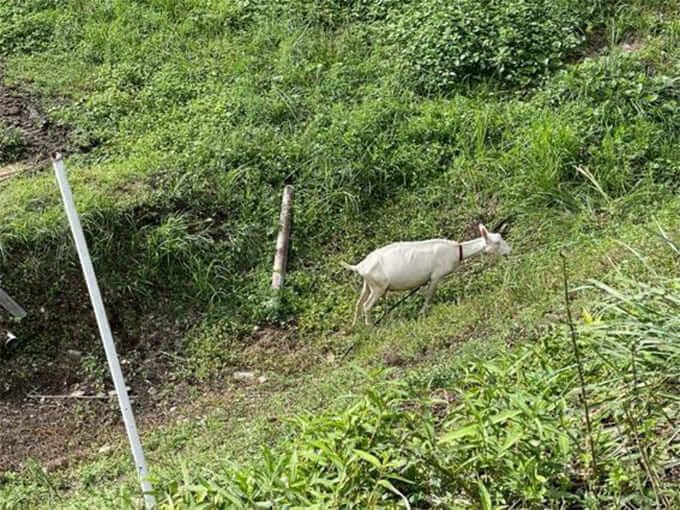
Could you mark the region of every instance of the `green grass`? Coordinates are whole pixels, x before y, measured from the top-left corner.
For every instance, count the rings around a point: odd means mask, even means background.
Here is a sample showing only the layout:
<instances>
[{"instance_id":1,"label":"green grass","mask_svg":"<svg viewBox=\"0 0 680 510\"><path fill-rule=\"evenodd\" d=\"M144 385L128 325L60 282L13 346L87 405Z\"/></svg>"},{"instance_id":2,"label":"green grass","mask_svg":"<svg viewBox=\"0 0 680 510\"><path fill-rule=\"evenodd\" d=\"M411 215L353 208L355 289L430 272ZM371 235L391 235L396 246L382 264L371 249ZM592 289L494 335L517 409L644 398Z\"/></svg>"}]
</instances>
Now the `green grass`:
<instances>
[{"instance_id":1,"label":"green grass","mask_svg":"<svg viewBox=\"0 0 680 510\"><path fill-rule=\"evenodd\" d=\"M406 395L411 405L431 407L430 399L469 388L470 396L484 388L488 398L512 401L522 395L545 399L552 388L566 399L570 420L578 420L578 386L562 380L576 376L565 330L554 325L565 317L560 292L559 258L554 248L511 259L484 272L497 285L455 303L440 303L425 319L415 320L409 312L375 331L362 330L349 337L333 336L317 340L315 351L343 352L348 344L358 342L352 362L338 365L327 356L316 358L321 365L302 374L281 374L281 357L261 367L271 381L254 393L247 389L224 390L223 397L210 396L198 412L185 411L190 420L145 433L145 443L158 488L174 498L199 497L195 491L211 491L230 486L232 470L253 470L253 476L262 476L259 448L262 443L273 445L285 457L305 444L299 428L281 424L281 417L291 417L305 410L330 409L305 429L324 440L326 427L357 412L351 404L362 401L364 389L380 387L379 399L392 399L392 385L403 379L410 381ZM94 504L101 507L125 506L137 490L125 441L122 437L113 457L97 459L96 453L72 469L45 475L37 466L16 479L6 477L3 499L19 506L41 504L51 508L76 508ZM569 268L573 286L599 274L608 282L619 287L624 280L616 274L644 276L647 281L677 274L678 260L661 239L628 222L616 230L621 234L613 239L613 231L576 238L566 252L573 256ZM614 479L595 486L589 497L613 501L631 492L630 483L644 484L645 472L606 461ZM600 386L607 378L592 346L603 346L601 332L584 323L580 332L592 367L590 374L598 392L611 390L620 398L617 387ZM569 453L554 468L561 472L566 463L588 464L587 457L573 457L585 443L583 422L569 421ZM370 377L356 370L361 366L383 367L393 362L395 353L404 365L384 388L384 376ZM582 306L591 316L616 319L616 315L601 315L593 300L594 294L577 293L572 309L577 315ZM679 203L675 200L658 212L659 222L671 231L677 228ZM421 430L417 423L386 425L384 432L390 438L394 432L414 439ZM533 275L514 283L503 278L504 273L522 274L534 268ZM644 255L644 264L619 243L629 244ZM454 426L437 420L438 436ZM457 279L443 289L448 294L465 281ZM464 415L447 406L447 415L462 421ZM540 478L532 480L539 495L546 485ZM559 380L548 377L547 371L565 372ZM654 496L648 491L636 492L645 502ZM509 484L513 479L513 471L509 468L502 473ZM551 413L546 411L542 416L549 430ZM602 449L612 448L611 443L602 436ZM652 421L645 429L647 435L656 430ZM651 442L656 451L663 452L662 443ZM577 488L571 498L587 497ZM539 362L547 356L551 361L547 367ZM525 377L517 378L519 368L523 366ZM674 403L667 412L678 413ZM607 420L603 418L601 426L607 431ZM511 266L522 263L522 271ZM651 266L657 275L648 272ZM657 461L666 462L663 455Z\"/></svg>"},{"instance_id":2,"label":"green grass","mask_svg":"<svg viewBox=\"0 0 680 510\"><path fill-rule=\"evenodd\" d=\"M674 278L645 285L623 279L621 291L598 283L612 298L598 319L589 318L580 333L587 339L582 344L589 397L597 402L593 432L586 434L579 409L576 360L563 331L544 337L541 344L526 343L508 352L497 352L488 357L465 357L412 373L404 379L374 383L356 403L342 411L304 414L293 420L294 438L264 452L258 461L239 464L223 463L217 470L185 475L181 482L174 473L167 479L166 508L203 503L216 508L244 508L259 505L270 508L281 506L324 508L354 505L365 507L492 507L512 503L535 508L558 507L570 503L619 507L625 502L640 507L663 503L666 508L677 503L677 480L666 479L677 460L670 438L679 410L672 389L677 380L679 347L677 326L678 280ZM596 468L585 445L594 440Z\"/></svg>"},{"instance_id":3,"label":"green grass","mask_svg":"<svg viewBox=\"0 0 680 510\"><path fill-rule=\"evenodd\" d=\"M469 57L483 59L476 67L449 52L427 69L457 68L440 83L438 73L414 76L412 70L438 52L432 34L457 17L435 0L426 4L435 10L393 9L393 2L227 2L158 1L68 2L37 0L0 7L0 47L6 55L5 80L39 94L53 120L71 127L70 146L88 150L67 155L66 163L107 302L134 316L132 304L151 311L200 310L201 318L175 353L188 361L174 370L194 382L251 362L274 375L265 401L280 411L239 407L238 415L254 422L223 439L235 420L209 412L208 426L185 424L153 432L151 457L168 497L191 500L194 480L215 480L223 488L236 471L274 478L273 466L223 467L219 458L261 442L278 443L266 418L276 411L294 415L316 404L352 414L332 396L369 383L341 365L333 369L312 367L322 359L338 358L349 344L357 341L356 364L373 366L433 364L432 371L454 372L451 357L477 367L462 379L450 378L441 388L451 391L471 377L487 377L477 354L484 349L504 375L502 390L534 391L546 375L533 359L525 368L538 378L522 387L509 367L527 353L540 353L561 315L559 252L567 253L575 280L604 277L615 265L641 267L641 282L655 278L617 239L636 247L656 272L670 276L676 264L639 225L656 216L671 233L677 227L680 144L680 110L677 8L670 2L604 2L591 12L564 11L542 2L510 2L522 12L517 17L494 3L493 18L470 17L471 34L487 21L503 33ZM509 236L515 255L499 263L471 259L438 293L432 314L418 318L419 298L412 298L386 327L345 337L337 333L349 324L359 282L339 266L339 260L355 261L377 246L394 240L435 237L468 238L479 220L489 223L509 214L515 216ZM0 266L4 282L27 307L59 303L62 283L80 278L53 177L48 170L0 184ZM112 507L135 491L134 479L118 483L117 476L131 473L124 447L112 461L91 460L46 482L39 468L7 476L0 489L6 507L35 504ZM535 502L546 497L545 483L514 465L506 471L475 463L459 504L484 504L481 499ZM286 291L280 309L268 308L270 270L281 189L286 182L296 186L295 218ZM275 354L252 359L243 351L254 325L268 324L294 329L303 351L281 365ZM28 323L23 332L33 337L32 362L46 363L59 353L90 340L65 326ZM651 502L653 474L622 482L609 479L589 488L569 486L568 492L583 503L601 494L613 505L629 495ZM546 63L511 60L520 51L550 47L551 22L579 38L565 38ZM371 475L362 466L350 486L370 499L396 495L385 483L364 491ZM538 11L543 24L527 49L510 32L524 33ZM568 349L542 354L573 369ZM589 464L564 453L550 468ZM508 61L491 58L496 44L512 49ZM322 390L296 391L304 382L318 379ZM393 429L421 431L398 417ZM451 30L450 38L469 37L467 29ZM570 412L577 413L578 401L565 397ZM417 384L408 398L426 398ZM322 429L332 414L309 426ZM504 342L519 344L505 356ZM396 38L387 37L390 27L400 27ZM413 17L425 21L411 31Z\"/></svg>"}]
</instances>

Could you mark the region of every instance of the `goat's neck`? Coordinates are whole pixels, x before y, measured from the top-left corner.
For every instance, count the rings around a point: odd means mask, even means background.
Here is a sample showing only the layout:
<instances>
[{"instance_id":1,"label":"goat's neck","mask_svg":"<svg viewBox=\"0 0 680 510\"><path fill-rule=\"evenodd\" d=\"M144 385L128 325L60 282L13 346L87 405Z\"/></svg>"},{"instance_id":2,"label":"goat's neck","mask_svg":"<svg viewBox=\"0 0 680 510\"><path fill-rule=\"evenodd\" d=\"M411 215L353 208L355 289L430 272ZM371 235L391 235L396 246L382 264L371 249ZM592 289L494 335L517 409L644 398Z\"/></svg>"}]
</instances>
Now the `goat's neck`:
<instances>
[{"instance_id":1,"label":"goat's neck","mask_svg":"<svg viewBox=\"0 0 680 510\"><path fill-rule=\"evenodd\" d=\"M460 243L463 249L463 260L480 253L485 249L486 243L483 237L478 238Z\"/></svg>"}]
</instances>

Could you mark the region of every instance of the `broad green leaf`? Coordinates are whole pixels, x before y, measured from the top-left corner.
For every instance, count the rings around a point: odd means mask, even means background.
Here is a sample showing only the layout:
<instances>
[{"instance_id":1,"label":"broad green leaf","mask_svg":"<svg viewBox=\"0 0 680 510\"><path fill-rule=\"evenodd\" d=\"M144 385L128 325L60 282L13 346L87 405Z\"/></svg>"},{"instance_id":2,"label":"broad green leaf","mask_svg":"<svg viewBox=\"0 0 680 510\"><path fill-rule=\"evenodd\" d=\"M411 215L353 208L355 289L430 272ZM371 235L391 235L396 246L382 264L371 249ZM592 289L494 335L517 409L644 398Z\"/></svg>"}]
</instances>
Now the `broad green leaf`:
<instances>
[{"instance_id":1,"label":"broad green leaf","mask_svg":"<svg viewBox=\"0 0 680 510\"><path fill-rule=\"evenodd\" d=\"M389 474L388 477L393 480L398 480L405 483L409 484L413 484L415 482L414 481L395 474Z\"/></svg>"},{"instance_id":2,"label":"broad green leaf","mask_svg":"<svg viewBox=\"0 0 680 510\"><path fill-rule=\"evenodd\" d=\"M480 501L482 506L482 510L492 510L492 504L490 495L488 491L481 480L478 483Z\"/></svg>"},{"instance_id":3,"label":"broad green leaf","mask_svg":"<svg viewBox=\"0 0 680 510\"><path fill-rule=\"evenodd\" d=\"M524 434L523 430L519 427L512 430L506 437L502 447L502 451L506 451L523 438Z\"/></svg>"},{"instance_id":4,"label":"broad green leaf","mask_svg":"<svg viewBox=\"0 0 680 510\"><path fill-rule=\"evenodd\" d=\"M381 469L382 465L378 458L367 452L358 449L354 449L353 452L358 456L365 460L371 464L377 469Z\"/></svg>"},{"instance_id":5,"label":"broad green leaf","mask_svg":"<svg viewBox=\"0 0 680 510\"><path fill-rule=\"evenodd\" d=\"M471 424L448 433L441 437L440 440L441 443L449 443L454 442L459 439L466 436L474 435L478 433L478 424Z\"/></svg>"},{"instance_id":6,"label":"broad green leaf","mask_svg":"<svg viewBox=\"0 0 680 510\"><path fill-rule=\"evenodd\" d=\"M520 414L521 414L522 410L506 410L490 418L490 422L493 424L499 423L515 417Z\"/></svg>"},{"instance_id":7,"label":"broad green leaf","mask_svg":"<svg viewBox=\"0 0 680 510\"><path fill-rule=\"evenodd\" d=\"M387 480L381 479L377 483L382 486L389 490L395 494L401 497L407 509L411 508L410 504L407 499L392 483Z\"/></svg>"},{"instance_id":8,"label":"broad green leaf","mask_svg":"<svg viewBox=\"0 0 680 510\"><path fill-rule=\"evenodd\" d=\"M562 433L558 437L558 444L562 455L566 455L569 453L570 447L569 439L567 435Z\"/></svg>"}]
</instances>

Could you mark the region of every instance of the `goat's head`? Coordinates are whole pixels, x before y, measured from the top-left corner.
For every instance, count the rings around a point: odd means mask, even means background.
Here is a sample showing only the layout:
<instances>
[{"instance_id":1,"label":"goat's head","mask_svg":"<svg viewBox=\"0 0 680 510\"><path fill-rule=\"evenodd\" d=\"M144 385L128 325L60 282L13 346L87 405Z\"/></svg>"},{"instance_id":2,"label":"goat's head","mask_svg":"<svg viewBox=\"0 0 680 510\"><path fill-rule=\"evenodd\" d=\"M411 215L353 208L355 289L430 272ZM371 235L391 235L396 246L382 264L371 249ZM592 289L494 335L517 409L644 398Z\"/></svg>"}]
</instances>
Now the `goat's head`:
<instances>
[{"instance_id":1,"label":"goat's head","mask_svg":"<svg viewBox=\"0 0 680 510\"><path fill-rule=\"evenodd\" d=\"M499 255L509 255L511 252L511 248L503 238L500 233L489 232L484 225L480 223L479 228L480 233L486 244L484 251L485 253Z\"/></svg>"}]
</instances>

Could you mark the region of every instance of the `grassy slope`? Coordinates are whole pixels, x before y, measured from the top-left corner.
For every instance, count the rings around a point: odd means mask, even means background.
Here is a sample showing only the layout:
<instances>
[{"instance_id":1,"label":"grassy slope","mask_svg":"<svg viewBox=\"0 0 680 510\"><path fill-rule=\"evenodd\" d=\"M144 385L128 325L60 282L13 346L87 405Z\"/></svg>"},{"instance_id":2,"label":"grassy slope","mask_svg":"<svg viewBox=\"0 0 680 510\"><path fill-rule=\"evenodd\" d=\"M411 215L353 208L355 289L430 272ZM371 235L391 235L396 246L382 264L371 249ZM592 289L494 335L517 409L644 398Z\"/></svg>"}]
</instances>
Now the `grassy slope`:
<instances>
[{"instance_id":1,"label":"grassy slope","mask_svg":"<svg viewBox=\"0 0 680 510\"><path fill-rule=\"evenodd\" d=\"M254 389L234 388L206 396L197 395L197 404L180 410L178 423L145 433L145 443L150 463L161 480L159 487L167 488L172 481L186 480L189 485L198 477L211 478L227 461L244 462L258 457L263 442L277 444L289 438L281 420L303 411L344 408L375 380L362 372L362 367L386 367L397 363L397 375L418 374L427 379L438 373L455 378L464 366L486 360L502 359L511 346L544 338L563 313L560 295L559 260L555 251L549 250L537 256L509 261L531 267L543 281L537 286L531 278L522 279L514 285L505 285L465 300L459 306L443 303L434 307L430 316L418 321L408 317L375 332L362 331L347 337L333 336L316 340L315 352L326 351L329 343L338 353L351 343L358 342L354 359L338 365L333 360L319 356L320 365L299 375L285 376L278 375L275 366L265 371L271 381ZM122 437L111 456L103 457L94 454L70 469L46 474L37 466L28 469L22 475L9 477L3 496L9 508L40 504L46 508L68 508L84 506L115 507L134 498L137 486L131 474L127 445ZM660 274L677 275L678 262L664 250L663 244L638 226L627 223L600 236L584 235L572 241L569 253L578 254L582 263L569 265L573 279L580 281L592 276L602 276L616 269L613 259L625 264L618 268L630 274L643 274L646 269L619 244L619 240L647 253L658 253L646 259ZM676 229L680 203L676 200L657 212L662 223ZM592 299L583 295L574 306L592 310ZM496 267L492 272L518 272L506 267ZM531 271L525 267L521 275Z\"/></svg>"},{"instance_id":2,"label":"grassy slope","mask_svg":"<svg viewBox=\"0 0 680 510\"><path fill-rule=\"evenodd\" d=\"M384 365L395 350L405 363L446 363L464 339L493 344L537 336L559 305L558 252L563 249L580 263L572 269L578 279L602 275L616 238L644 244L638 222L653 212L671 229L677 229L678 202L673 196L678 169L677 91L655 78L678 76L678 26L667 4L641 9L631 4L607 24L608 45L597 58L575 65L528 97L493 94L494 86L476 86L464 93L450 92L441 98L423 97L393 68L365 23L314 24L294 15L258 17L242 7L191 8L191 2L138 4L77 2L66 8L44 11L36 24L57 22L49 45L36 34L34 47L14 48L7 62L7 78L47 95L67 95L68 104L54 107L51 115L74 126L73 145L95 149L68 159L74 186L100 265L105 285L136 300L151 300L160 287L181 307L190 304L208 312L204 323L190 336L186 350L195 364L210 371L233 358L232 354L213 355L271 313L265 307L269 249L281 185L290 180L297 185L296 226L287 310L303 338L321 358L359 340L358 364ZM356 283L335 264L341 259L355 259L377 244L398 238L467 236L471 223L512 212L517 216L510 239L518 255L489 269L480 261L471 261L456 282L440 289L440 304L426 320L415 322L415 302L405 308L403 321L376 332L344 337L333 334L349 320ZM0 246L8 256L2 264L10 285L25 279L45 293L41 272L56 266L66 273L72 256L68 244L51 175L11 180L0 196ZM208 467L273 435L266 411L249 409L250 396L237 413L253 420L226 442L221 435L235 424L231 411L215 411L203 424L187 424L154 433L151 459L168 480L178 475L182 462ZM88 462L73 472L57 474L51 486L33 472L20 476L3 489L10 506L24 497L51 505L118 497L115 476L129 469L123 448L113 460ZM275 375L275 362L264 363L274 374L264 400L280 413L331 404L339 388L351 388L357 376L345 367L313 369L298 379ZM40 246L39 254L12 270L12 256ZM65 501L59 500L61 481L81 491ZM641 37L643 48L628 54L619 43ZM302 381L316 381L322 390L296 391ZM654 80L643 77L649 66L657 68ZM593 183L574 168L591 170ZM111 478L102 485L94 481L104 472ZM616 258L627 259L626 250L618 248ZM464 354L473 359L479 354L472 347ZM40 339L47 345L55 341L46 334ZM178 458L176 444L186 447Z\"/></svg>"}]
</instances>

